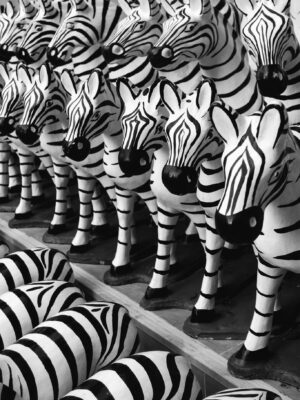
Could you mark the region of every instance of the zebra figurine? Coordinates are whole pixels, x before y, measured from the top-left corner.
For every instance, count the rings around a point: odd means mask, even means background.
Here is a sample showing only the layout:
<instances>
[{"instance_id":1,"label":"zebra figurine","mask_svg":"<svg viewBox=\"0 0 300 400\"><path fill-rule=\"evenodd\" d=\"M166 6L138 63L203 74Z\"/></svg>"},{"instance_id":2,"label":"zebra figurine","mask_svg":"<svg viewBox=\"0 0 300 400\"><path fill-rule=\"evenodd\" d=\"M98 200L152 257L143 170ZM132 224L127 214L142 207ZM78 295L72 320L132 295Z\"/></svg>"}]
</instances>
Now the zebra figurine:
<instances>
[{"instance_id":1,"label":"zebra figurine","mask_svg":"<svg viewBox=\"0 0 300 400\"><path fill-rule=\"evenodd\" d=\"M62 398L62 400L75 400L100 399L129 400L133 399L146 400L160 400L164 399L181 400L185 399L194 400L203 400L202 391L200 385L190 367L186 359L182 356L165 351L147 351L149 352L138 353L126 358L122 358L106 367L91 377L77 388Z\"/></svg>"},{"instance_id":2,"label":"zebra figurine","mask_svg":"<svg viewBox=\"0 0 300 400\"><path fill-rule=\"evenodd\" d=\"M222 237L230 242L253 243L258 265L256 298L254 314L245 342L241 349L230 358L228 365L231 372L241 377L247 377L251 373L249 368L267 357L268 353L267 348L272 326L275 299L280 285L287 271L299 272L298 227L295 217L300 214L298 181L300 160L298 143L293 134L293 126L289 126L287 113L283 104L271 103L265 107L263 111L250 117L241 116L221 103L212 106L211 113L212 122L224 142L224 150L222 161L225 177L225 189L216 214L216 226Z\"/></svg>"},{"instance_id":3,"label":"zebra figurine","mask_svg":"<svg viewBox=\"0 0 300 400\"><path fill-rule=\"evenodd\" d=\"M0 321L1 325L0 340L0 349L2 351L6 347L15 342L24 335L28 333L40 323L62 311L69 308L84 303L84 297L80 290L72 283L61 281L40 281L21 286L0 296Z\"/></svg>"},{"instance_id":4,"label":"zebra figurine","mask_svg":"<svg viewBox=\"0 0 300 400\"><path fill-rule=\"evenodd\" d=\"M25 335L15 343L5 348L0 355L0 369L1 383L6 387L8 392L14 392L24 400L54 400L59 399L75 388L100 369L120 358L128 356L137 350L139 343L138 332L126 309L118 304L98 301L86 303L61 312L39 325L29 333Z\"/></svg>"},{"instance_id":5,"label":"zebra figurine","mask_svg":"<svg viewBox=\"0 0 300 400\"><path fill-rule=\"evenodd\" d=\"M248 389L235 388L231 389L227 389L207 397L203 400L282 400L281 396L275 393L268 390L252 388Z\"/></svg>"},{"instance_id":6,"label":"zebra figurine","mask_svg":"<svg viewBox=\"0 0 300 400\"><path fill-rule=\"evenodd\" d=\"M65 254L55 249L43 248L36 248L32 249L18 251L10 254L6 257L0 260L1 271L0 272L0 295L1 295L22 285L43 280L61 280L73 283L75 280L73 271Z\"/></svg>"},{"instance_id":7,"label":"zebra figurine","mask_svg":"<svg viewBox=\"0 0 300 400\"><path fill-rule=\"evenodd\" d=\"M299 43L294 30L293 21L290 14L290 0L282 0L274 2L266 0L245 2L236 0L237 5L243 13L242 28L242 37L251 58L257 70L256 74L259 88L267 103L272 100L269 98L276 98L283 102L287 110L289 117L289 124L295 124L300 122L300 87L299 76L300 50Z\"/></svg>"},{"instance_id":8,"label":"zebra figurine","mask_svg":"<svg viewBox=\"0 0 300 400\"><path fill-rule=\"evenodd\" d=\"M154 68L162 69L179 61L193 61L198 60L199 67L204 78L212 79L215 83L218 95L222 99L240 114L250 115L262 107L263 99L258 89L256 78L250 66L246 50L242 42L238 31L227 19L227 15L212 7L210 0L190 0L189 4L185 4L176 15L164 23L163 34L149 53L150 61Z\"/></svg>"}]
</instances>

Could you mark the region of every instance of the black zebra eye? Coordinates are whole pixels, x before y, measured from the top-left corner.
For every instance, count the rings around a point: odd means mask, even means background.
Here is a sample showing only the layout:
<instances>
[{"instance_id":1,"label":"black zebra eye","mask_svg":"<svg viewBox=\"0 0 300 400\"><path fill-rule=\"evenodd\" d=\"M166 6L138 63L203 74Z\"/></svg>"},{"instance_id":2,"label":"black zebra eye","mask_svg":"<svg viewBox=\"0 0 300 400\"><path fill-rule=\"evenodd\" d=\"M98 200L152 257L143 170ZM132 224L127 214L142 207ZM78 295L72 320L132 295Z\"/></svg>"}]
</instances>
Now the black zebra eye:
<instances>
[{"instance_id":1,"label":"black zebra eye","mask_svg":"<svg viewBox=\"0 0 300 400\"><path fill-rule=\"evenodd\" d=\"M100 117L101 113L98 111L96 112L95 112L92 119L94 120L98 120Z\"/></svg>"},{"instance_id":2,"label":"black zebra eye","mask_svg":"<svg viewBox=\"0 0 300 400\"><path fill-rule=\"evenodd\" d=\"M145 22L141 22L137 24L135 28L135 31L138 32L144 29L145 25Z\"/></svg>"},{"instance_id":3,"label":"black zebra eye","mask_svg":"<svg viewBox=\"0 0 300 400\"><path fill-rule=\"evenodd\" d=\"M40 32L40 30L41 32L43 28L42 25L37 25L36 27L36 31Z\"/></svg>"},{"instance_id":4,"label":"black zebra eye","mask_svg":"<svg viewBox=\"0 0 300 400\"><path fill-rule=\"evenodd\" d=\"M269 184L272 184L276 182L280 177L283 170L276 170L271 176L269 180Z\"/></svg>"},{"instance_id":5,"label":"black zebra eye","mask_svg":"<svg viewBox=\"0 0 300 400\"><path fill-rule=\"evenodd\" d=\"M70 22L69 21L66 25L66 28L69 29L69 30L74 28L74 23Z\"/></svg>"},{"instance_id":6,"label":"black zebra eye","mask_svg":"<svg viewBox=\"0 0 300 400\"><path fill-rule=\"evenodd\" d=\"M21 23L18 23L17 26L18 29L23 29L25 24Z\"/></svg>"},{"instance_id":7,"label":"black zebra eye","mask_svg":"<svg viewBox=\"0 0 300 400\"><path fill-rule=\"evenodd\" d=\"M53 105L53 101L52 100L48 100L48 102L47 100L45 104L46 106L47 107L51 107Z\"/></svg>"},{"instance_id":8,"label":"black zebra eye","mask_svg":"<svg viewBox=\"0 0 300 400\"><path fill-rule=\"evenodd\" d=\"M191 23L187 24L187 25L185 29L186 32L191 32L193 30L196 25L196 23Z\"/></svg>"}]
</instances>

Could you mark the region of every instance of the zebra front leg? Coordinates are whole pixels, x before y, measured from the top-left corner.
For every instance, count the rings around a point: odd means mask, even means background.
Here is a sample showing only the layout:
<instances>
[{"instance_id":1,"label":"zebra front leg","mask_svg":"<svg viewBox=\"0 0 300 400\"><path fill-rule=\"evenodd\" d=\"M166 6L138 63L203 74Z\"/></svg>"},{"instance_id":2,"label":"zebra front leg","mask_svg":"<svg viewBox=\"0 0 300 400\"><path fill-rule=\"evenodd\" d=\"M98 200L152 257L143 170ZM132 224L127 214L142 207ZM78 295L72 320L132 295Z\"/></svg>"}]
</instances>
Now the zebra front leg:
<instances>
[{"instance_id":1,"label":"zebra front leg","mask_svg":"<svg viewBox=\"0 0 300 400\"><path fill-rule=\"evenodd\" d=\"M55 174L53 166L53 162L51 156L43 150L40 151L36 153L36 154L39 159L40 159L42 166L44 166L46 170L51 178L54 184L55 184Z\"/></svg>"},{"instance_id":2,"label":"zebra front leg","mask_svg":"<svg viewBox=\"0 0 300 400\"><path fill-rule=\"evenodd\" d=\"M200 295L192 311L191 318L191 322L194 323L209 322L214 318L215 300L218 289L222 286L221 271L222 264L221 255L224 245L224 241L217 232L215 226L215 221L214 217L206 216L206 230L205 247L206 261L204 273L201 286Z\"/></svg>"},{"instance_id":3,"label":"zebra front leg","mask_svg":"<svg viewBox=\"0 0 300 400\"><path fill-rule=\"evenodd\" d=\"M32 213L31 209L32 205L31 200L32 202L32 186L31 188L32 173L34 169L34 165L35 157L32 153L27 153L23 151L25 150L20 150L19 152L20 168L22 185L20 202L15 211L15 219L25 219L30 217Z\"/></svg>"},{"instance_id":4,"label":"zebra front leg","mask_svg":"<svg viewBox=\"0 0 300 400\"><path fill-rule=\"evenodd\" d=\"M19 192L21 187L21 180L19 164L19 159L17 154L15 151L11 151L10 154L9 162L8 166L9 184L9 192L13 193L15 192Z\"/></svg>"},{"instance_id":5,"label":"zebra front leg","mask_svg":"<svg viewBox=\"0 0 300 400\"><path fill-rule=\"evenodd\" d=\"M170 270L170 262L171 248L174 243L174 231L179 217L179 213L162 205L158 202L158 243L156 259L151 280L145 292L145 299L151 299L165 296L168 294L167 281Z\"/></svg>"},{"instance_id":6,"label":"zebra front leg","mask_svg":"<svg viewBox=\"0 0 300 400\"><path fill-rule=\"evenodd\" d=\"M48 229L48 233L54 235L58 234L62 232L66 229L66 223L68 207L68 187L70 172L71 169L69 165L62 162L53 158L52 157L53 167L55 178L54 176L56 194L55 201L55 209L54 214Z\"/></svg>"},{"instance_id":7,"label":"zebra front leg","mask_svg":"<svg viewBox=\"0 0 300 400\"><path fill-rule=\"evenodd\" d=\"M98 182L95 187L94 192L92 197L93 217L91 229L93 235L104 238L109 232L109 226L107 216L107 205L105 200L104 195L103 189Z\"/></svg>"},{"instance_id":8,"label":"zebra front leg","mask_svg":"<svg viewBox=\"0 0 300 400\"><path fill-rule=\"evenodd\" d=\"M9 199L8 195L9 181L9 159L11 154L11 150L9 145L5 142L0 142L0 203L4 203L8 201Z\"/></svg>"},{"instance_id":9,"label":"zebra front leg","mask_svg":"<svg viewBox=\"0 0 300 400\"><path fill-rule=\"evenodd\" d=\"M42 179L38 170L34 164L34 168L32 172L31 180L32 194L32 198L34 202L37 202L43 200L44 197L42 185Z\"/></svg>"},{"instance_id":10,"label":"zebra front leg","mask_svg":"<svg viewBox=\"0 0 300 400\"><path fill-rule=\"evenodd\" d=\"M239 372L245 367L246 375L250 364L251 365L260 362L268 357L268 342L272 329L273 313L277 294L280 286L286 273L287 272L270 264L259 256L258 261L256 296L254 312L251 324L245 342L238 352L231 356L228 363L229 370L234 373Z\"/></svg>"}]
</instances>

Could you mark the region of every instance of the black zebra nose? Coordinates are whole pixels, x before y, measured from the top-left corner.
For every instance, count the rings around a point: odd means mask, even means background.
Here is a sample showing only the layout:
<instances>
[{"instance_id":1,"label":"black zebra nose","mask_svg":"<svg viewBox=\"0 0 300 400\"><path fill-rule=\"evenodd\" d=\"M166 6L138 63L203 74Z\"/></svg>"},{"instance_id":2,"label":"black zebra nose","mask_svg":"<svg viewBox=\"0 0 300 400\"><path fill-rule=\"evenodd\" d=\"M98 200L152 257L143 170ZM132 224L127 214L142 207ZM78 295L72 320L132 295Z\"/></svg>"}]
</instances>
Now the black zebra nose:
<instances>
[{"instance_id":1,"label":"black zebra nose","mask_svg":"<svg viewBox=\"0 0 300 400\"><path fill-rule=\"evenodd\" d=\"M261 232L264 218L262 209L258 206L254 206L232 215L224 215L217 211L215 218L216 224L216 228L220 235L228 242L237 244L242 243L251 243L258 237Z\"/></svg>"},{"instance_id":2,"label":"black zebra nose","mask_svg":"<svg viewBox=\"0 0 300 400\"><path fill-rule=\"evenodd\" d=\"M15 54L14 52L9 50L7 45L5 44L1 45L0 46L0 61L7 62L11 61L10 60Z\"/></svg>"},{"instance_id":3,"label":"black zebra nose","mask_svg":"<svg viewBox=\"0 0 300 400\"><path fill-rule=\"evenodd\" d=\"M172 60L174 56L173 49L167 46L162 46L164 47L154 47L148 52L150 62L153 67L159 69L164 67L169 64Z\"/></svg>"},{"instance_id":4,"label":"black zebra nose","mask_svg":"<svg viewBox=\"0 0 300 400\"><path fill-rule=\"evenodd\" d=\"M16 54L19 60L23 62L28 65L29 64L34 63L34 59L29 55L28 51L24 48L17 48Z\"/></svg>"},{"instance_id":5,"label":"black zebra nose","mask_svg":"<svg viewBox=\"0 0 300 400\"><path fill-rule=\"evenodd\" d=\"M2 117L0 119L0 136L6 136L10 134L14 131L15 127L15 122L14 118L10 118Z\"/></svg>"},{"instance_id":6,"label":"black zebra nose","mask_svg":"<svg viewBox=\"0 0 300 400\"><path fill-rule=\"evenodd\" d=\"M180 167L165 165L162 172L162 179L163 183L167 188L170 192L176 195L184 195L190 193L195 193L198 179L198 175L195 169L188 167Z\"/></svg>"},{"instance_id":7,"label":"black zebra nose","mask_svg":"<svg viewBox=\"0 0 300 400\"><path fill-rule=\"evenodd\" d=\"M107 63L111 63L111 62L123 57L125 52L124 48L120 45L116 43L112 43L111 45L102 47L102 53L104 58Z\"/></svg>"},{"instance_id":8,"label":"black zebra nose","mask_svg":"<svg viewBox=\"0 0 300 400\"><path fill-rule=\"evenodd\" d=\"M121 169L127 176L138 175L145 173L150 170L151 165L147 151L134 149L135 150L127 149L122 149L119 153L118 159L119 165Z\"/></svg>"},{"instance_id":9,"label":"black zebra nose","mask_svg":"<svg viewBox=\"0 0 300 400\"><path fill-rule=\"evenodd\" d=\"M288 83L288 77L286 72L282 69L280 65L276 64L271 64L269 65L264 65L259 67L257 71L257 80L260 91L263 96L277 98L286 90Z\"/></svg>"},{"instance_id":10,"label":"black zebra nose","mask_svg":"<svg viewBox=\"0 0 300 400\"><path fill-rule=\"evenodd\" d=\"M90 142L86 138L80 137L82 138L77 138L72 141L73 142L68 142L64 139L62 146L65 156L75 161L79 162L85 160L88 156L90 152Z\"/></svg>"},{"instance_id":11,"label":"black zebra nose","mask_svg":"<svg viewBox=\"0 0 300 400\"><path fill-rule=\"evenodd\" d=\"M18 137L24 144L29 145L33 145L39 139L38 128L33 125L18 125L16 128L16 133Z\"/></svg>"},{"instance_id":12,"label":"black zebra nose","mask_svg":"<svg viewBox=\"0 0 300 400\"><path fill-rule=\"evenodd\" d=\"M47 57L48 61L52 64L53 67L57 67L65 65L68 62L58 56L58 52L57 48L53 47L47 49Z\"/></svg>"}]
</instances>

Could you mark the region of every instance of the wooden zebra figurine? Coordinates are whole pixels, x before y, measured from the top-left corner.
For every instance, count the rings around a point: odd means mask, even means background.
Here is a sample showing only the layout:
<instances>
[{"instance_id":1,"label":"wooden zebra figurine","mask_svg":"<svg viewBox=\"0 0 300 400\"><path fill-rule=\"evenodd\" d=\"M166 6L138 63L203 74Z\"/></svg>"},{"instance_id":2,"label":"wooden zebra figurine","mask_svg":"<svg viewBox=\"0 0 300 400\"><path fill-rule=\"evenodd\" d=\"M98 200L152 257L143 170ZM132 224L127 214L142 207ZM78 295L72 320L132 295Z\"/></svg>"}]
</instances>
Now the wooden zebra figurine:
<instances>
[{"instance_id":1,"label":"wooden zebra figurine","mask_svg":"<svg viewBox=\"0 0 300 400\"><path fill-rule=\"evenodd\" d=\"M80 290L72 283L60 281L41 281L21 286L0 296L0 322L1 326L0 337L0 349L2 351L6 347L15 342L24 335L28 333L35 327L42 322L55 315L59 312L78 305L84 303L84 297Z\"/></svg>"},{"instance_id":2,"label":"wooden zebra figurine","mask_svg":"<svg viewBox=\"0 0 300 400\"><path fill-rule=\"evenodd\" d=\"M19 0L19 9L17 15L12 19L10 24L5 33L2 37L0 41L0 60L6 62L13 61L15 62L14 58L16 55L17 48L19 45L27 28L29 22L33 19L37 12L37 10L34 6L30 0Z\"/></svg>"},{"instance_id":3,"label":"wooden zebra figurine","mask_svg":"<svg viewBox=\"0 0 300 400\"><path fill-rule=\"evenodd\" d=\"M146 400L160 400L164 399L181 400L187 399L192 400L202 400L203 397L200 385L193 373L185 358L166 351L150 351L139 353L119 360L102 369L74 390L62 398L65 400L109 399L120 400L129 400L133 399Z\"/></svg>"},{"instance_id":4,"label":"wooden zebra figurine","mask_svg":"<svg viewBox=\"0 0 300 400\"><path fill-rule=\"evenodd\" d=\"M232 389L227 389L207 397L203 400L282 400L281 396L273 392L267 390L251 388L249 389L234 388Z\"/></svg>"},{"instance_id":5,"label":"wooden zebra figurine","mask_svg":"<svg viewBox=\"0 0 300 400\"><path fill-rule=\"evenodd\" d=\"M0 274L0 295L5 293L27 283L45 280L63 280L73 283L75 279L74 276L73 271L66 256L58 250L46 248L34 248L36 249L23 250L12 253L0 260L0 265L1 269Z\"/></svg>"},{"instance_id":6,"label":"wooden zebra figurine","mask_svg":"<svg viewBox=\"0 0 300 400\"><path fill-rule=\"evenodd\" d=\"M22 182L22 188L20 202L15 211L15 219L25 219L30 217L32 213L32 204L31 202L33 195L37 198L42 198L43 192L40 184L41 180L39 175L35 169L35 158L37 155L46 168L51 178L54 180L53 164L49 154L44 151L41 147L39 141L29 141L23 140L22 132L17 133L15 130L20 117L24 110L24 102L23 98L25 91L25 86L22 81L26 78L27 80L31 79L29 72L19 67L16 73L0 66L0 70L5 81L5 86L2 92L3 101L0 110L0 129L3 136L4 134L17 150L20 161L20 167Z\"/></svg>"},{"instance_id":7,"label":"wooden zebra figurine","mask_svg":"<svg viewBox=\"0 0 300 400\"><path fill-rule=\"evenodd\" d=\"M245 47L236 28L226 19L226 15L211 6L211 0L191 0L189 4L184 5L177 14L164 23L163 34L150 52L150 60L154 68L162 69L179 61L193 61L198 60L203 77L211 79L215 82L218 96L240 113L250 115L262 107L262 97L259 92L255 75L250 66Z\"/></svg>"},{"instance_id":8,"label":"wooden zebra figurine","mask_svg":"<svg viewBox=\"0 0 300 400\"><path fill-rule=\"evenodd\" d=\"M55 400L60 398L82 383L101 368L120 358L128 356L136 351L139 343L137 331L126 309L122 306L114 303L100 302L90 302L62 312L37 326L31 333L25 335L15 343L3 350L0 355L0 382L7 387L7 391L14 392L24 400Z\"/></svg>"},{"instance_id":9,"label":"wooden zebra figurine","mask_svg":"<svg viewBox=\"0 0 300 400\"><path fill-rule=\"evenodd\" d=\"M250 117L241 116L222 104L216 104L212 107L211 116L214 126L224 141L224 153L222 159L225 176L225 189L216 214L216 227L225 240L232 242L253 243L258 265L256 298L254 314L249 331L243 346L229 361L229 370L239 376L247 377L251 369L246 368L265 358L268 353L267 347L272 325L272 320L276 295L287 270L299 273L299 244L298 223L294 218L300 213L299 198L299 148L293 134L293 127L289 127L287 114L284 105L271 102L262 112Z\"/></svg>"},{"instance_id":10,"label":"wooden zebra figurine","mask_svg":"<svg viewBox=\"0 0 300 400\"><path fill-rule=\"evenodd\" d=\"M283 102L288 112L290 124L299 123L300 119L300 81L299 77L300 49L299 43L294 31L293 21L290 14L290 0L282 0L274 2L266 0L245 2L236 0L236 3L243 13L242 28L242 37L247 48L249 54L257 69L256 75L260 91L266 98L266 102L272 101L267 97L276 98Z\"/></svg>"}]
</instances>

